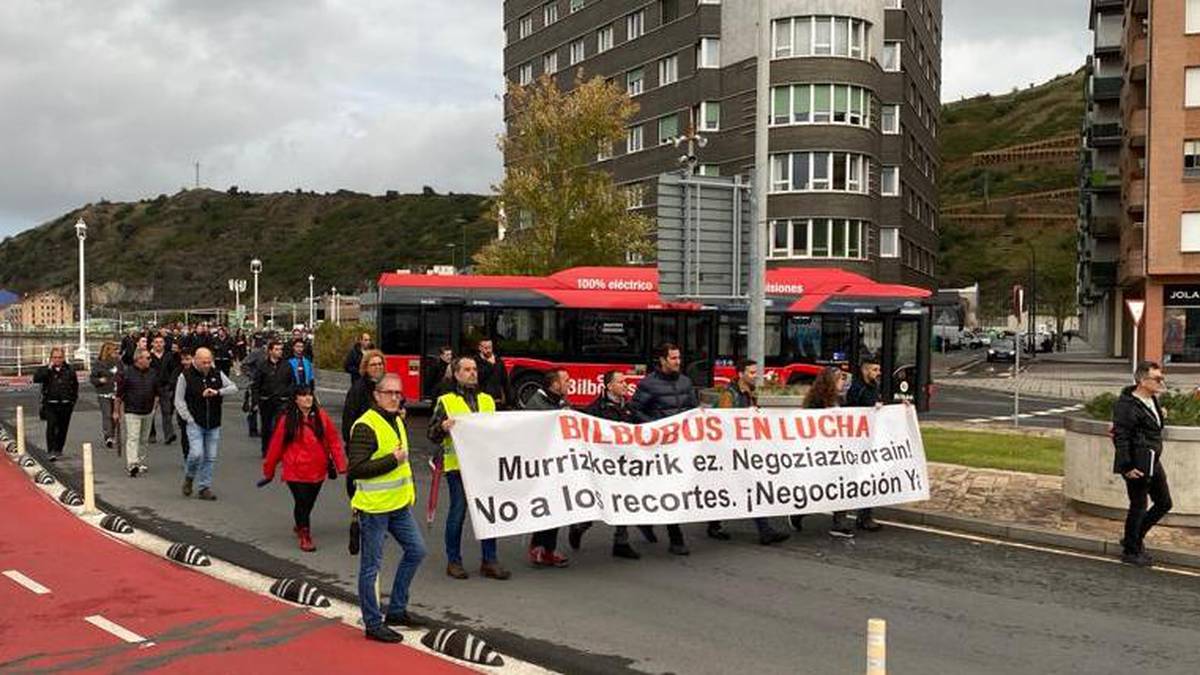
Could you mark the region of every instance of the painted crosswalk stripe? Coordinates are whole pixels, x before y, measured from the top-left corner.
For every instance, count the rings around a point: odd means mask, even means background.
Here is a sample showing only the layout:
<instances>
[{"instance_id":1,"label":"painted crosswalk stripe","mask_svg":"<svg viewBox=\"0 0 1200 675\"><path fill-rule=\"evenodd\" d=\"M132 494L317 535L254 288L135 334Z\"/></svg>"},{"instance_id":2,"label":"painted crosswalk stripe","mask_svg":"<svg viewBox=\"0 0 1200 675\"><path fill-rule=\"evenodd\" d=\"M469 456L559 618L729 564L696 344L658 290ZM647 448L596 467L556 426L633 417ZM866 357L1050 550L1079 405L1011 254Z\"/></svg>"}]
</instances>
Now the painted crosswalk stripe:
<instances>
[{"instance_id":1,"label":"painted crosswalk stripe","mask_svg":"<svg viewBox=\"0 0 1200 675\"><path fill-rule=\"evenodd\" d=\"M51 593L50 589L44 586L20 572L16 570L6 570L1 574L35 594L42 595Z\"/></svg>"},{"instance_id":2,"label":"painted crosswalk stripe","mask_svg":"<svg viewBox=\"0 0 1200 675\"><path fill-rule=\"evenodd\" d=\"M111 621L100 615L95 615L84 618L84 620L100 629L113 635L126 642L133 643L145 643L142 645L148 647L153 645L154 643L139 635Z\"/></svg>"}]
</instances>

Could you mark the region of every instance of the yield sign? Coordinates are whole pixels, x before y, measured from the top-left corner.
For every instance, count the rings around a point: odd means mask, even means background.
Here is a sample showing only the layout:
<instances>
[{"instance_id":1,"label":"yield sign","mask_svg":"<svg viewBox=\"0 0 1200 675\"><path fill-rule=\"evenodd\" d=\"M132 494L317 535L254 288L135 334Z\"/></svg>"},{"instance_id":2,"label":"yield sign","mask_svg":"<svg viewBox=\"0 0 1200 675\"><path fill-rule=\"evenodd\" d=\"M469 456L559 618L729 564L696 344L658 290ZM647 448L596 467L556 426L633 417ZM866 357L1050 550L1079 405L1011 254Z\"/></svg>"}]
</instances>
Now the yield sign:
<instances>
[{"instance_id":1,"label":"yield sign","mask_svg":"<svg viewBox=\"0 0 1200 675\"><path fill-rule=\"evenodd\" d=\"M1145 300L1127 300L1126 303L1128 309L1133 319L1135 326L1140 326L1141 321L1144 313L1145 304Z\"/></svg>"}]
</instances>

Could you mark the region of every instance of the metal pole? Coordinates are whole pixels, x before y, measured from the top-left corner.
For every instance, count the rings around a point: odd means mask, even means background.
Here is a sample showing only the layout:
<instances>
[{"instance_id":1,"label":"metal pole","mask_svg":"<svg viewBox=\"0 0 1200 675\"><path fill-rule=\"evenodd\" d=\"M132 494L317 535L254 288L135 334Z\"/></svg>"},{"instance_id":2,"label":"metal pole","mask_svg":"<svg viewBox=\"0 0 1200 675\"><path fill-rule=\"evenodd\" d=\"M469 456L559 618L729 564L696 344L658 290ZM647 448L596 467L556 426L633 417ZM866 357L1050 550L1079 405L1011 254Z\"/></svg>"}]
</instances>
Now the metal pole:
<instances>
[{"instance_id":1,"label":"metal pole","mask_svg":"<svg viewBox=\"0 0 1200 675\"><path fill-rule=\"evenodd\" d=\"M256 329L260 327L259 318L259 287L258 283L259 279L259 270L253 270L254 278L254 320L253 322Z\"/></svg>"},{"instance_id":2,"label":"metal pole","mask_svg":"<svg viewBox=\"0 0 1200 675\"><path fill-rule=\"evenodd\" d=\"M768 125L770 90L771 25L767 0L758 0L758 37L755 119L755 171L753 184L754 208L753 228L750 241L749 310L747 319L748 351L749 357L759 363L759 384L764 372L765 330L765 239L767 224L767 199L769 184L769 160Z\"/></svg>"},{"instance_id":3,"label":"metal pole","mask_svg":"<svg viewBox=\"0 0 1200 675\"><path fill-rule=\"evenodd\" d=\"M309 285L308 310L309 310L309 330L313 330L315 325L314 306L314 284L315 276L310 274L308 277Z\"/></svg>"},{"instance_id":4,"label":"metal pole","mask_svg":"<svg viewBox=\"0 0 1200 675\"><path fill-rule=\"evenodd\" d=\"M1138 354L1138 337L1140 322L1135 322L1132 333L1131 371L1136 378L1136 370L1139 359Z\"/></svg>"},{"instance_id":5,"label":"metal pole","mask_svg":"<svg viewBox=\"0 0 1200 675\"><path fill-rule=\"evenodd\" d=\"M1017 315L1018 323L1014 348L1014 369L1013 376L1014 386L1013 390L1014 394L1014 401L1013 422L1014 426L1019 426L1019 399L1020 355L1023 349L1021 342L1021 338L1022 332L1020 323L1021 319L1021 313L1019 310ZM1021 302L1023 308L1023 292L1020 292Z\"/></svg>"},{"instance_id":6,"label":"metal pole","mask_svg":"<svg viewBox=\"0 0 1200 675\"><path fill-rule=\"evenodd\" d=\"M84 238L81 234L79 238L79 334L79 344L76 354L77 358L84 360L86 369L87 352L85 333L86 314L85 301L85 268L84 245Z\"/></svg>"}]
</instances>

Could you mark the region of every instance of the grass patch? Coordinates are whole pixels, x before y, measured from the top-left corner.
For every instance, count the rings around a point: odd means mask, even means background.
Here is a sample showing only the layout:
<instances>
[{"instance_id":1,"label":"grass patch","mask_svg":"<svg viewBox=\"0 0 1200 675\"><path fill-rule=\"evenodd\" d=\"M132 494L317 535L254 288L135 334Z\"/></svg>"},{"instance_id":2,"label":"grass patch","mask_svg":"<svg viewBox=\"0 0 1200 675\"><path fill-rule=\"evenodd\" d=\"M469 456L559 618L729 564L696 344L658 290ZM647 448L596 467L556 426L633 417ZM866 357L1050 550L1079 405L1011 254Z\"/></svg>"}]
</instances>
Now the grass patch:
<instances>
[{"instance_id":1,"label":"grass patch","mask_svg":"<svg viewBox=\"0 0 1200 675\"><path fill-rule=\"evenodd\" d=\"M963 431L935 428L922 428L926 457L931 461L975 467L1008 470L1051 475L1063 475L1064 440L1060 438L1051 438L1013 434Z\"/></svg>"}]
</instances>

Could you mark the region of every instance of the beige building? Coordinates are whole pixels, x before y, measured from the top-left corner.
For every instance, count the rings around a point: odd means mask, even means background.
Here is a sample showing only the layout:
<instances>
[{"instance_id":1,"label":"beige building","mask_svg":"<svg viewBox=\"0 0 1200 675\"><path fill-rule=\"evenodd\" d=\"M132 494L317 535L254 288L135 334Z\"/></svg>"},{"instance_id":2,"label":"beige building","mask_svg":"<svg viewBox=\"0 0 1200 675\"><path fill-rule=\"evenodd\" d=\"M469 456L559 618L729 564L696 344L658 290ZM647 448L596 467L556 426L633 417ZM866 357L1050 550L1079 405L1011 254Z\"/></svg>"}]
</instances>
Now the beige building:
<instances>
[{"instance_id":1,"label":"beige building","mask_svg":"<svg viewBox=\"0 0 1200 675\"><path fill-rule=\"evenodd\" d=\"M75 323L74 306L67 298L57 293L47 291L25 296L20 304L19 324L22 329L51 328Z\"/></svg>"}]
</instances>

